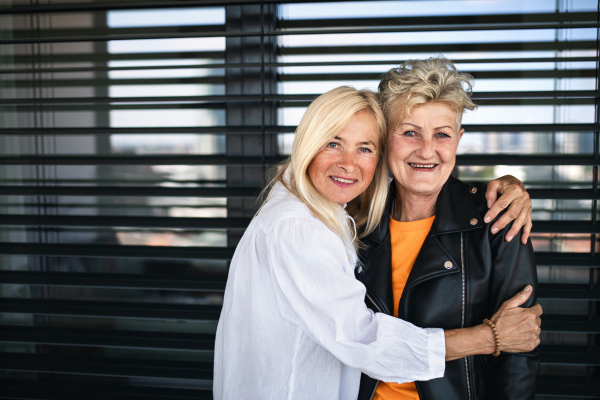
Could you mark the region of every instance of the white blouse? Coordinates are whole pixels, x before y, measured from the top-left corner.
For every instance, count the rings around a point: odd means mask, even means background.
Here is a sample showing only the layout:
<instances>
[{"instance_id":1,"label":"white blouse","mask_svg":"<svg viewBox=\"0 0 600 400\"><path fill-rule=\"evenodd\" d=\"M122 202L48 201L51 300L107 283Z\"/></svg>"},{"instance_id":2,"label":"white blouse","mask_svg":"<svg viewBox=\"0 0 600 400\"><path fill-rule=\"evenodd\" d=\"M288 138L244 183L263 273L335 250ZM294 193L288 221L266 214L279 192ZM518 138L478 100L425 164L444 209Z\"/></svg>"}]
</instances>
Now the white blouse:
<instances>
[{"instance_id":1,"label":"white blouse","mask_svg":"<svg viewBox=\"0 0 600 400\"><path fill-rule=\"evenodd\" d=\"M445 343L443 330L418 328L408 322L380 313L373 313L364 303L366 288L354 277L355 252L346 248L340 238L312 215L309 209L282 185L278 184L270 198L250 224L237 247L231 263L216 339L214 371L214 398L228 400L356 400L358 393L361 372L379 380L401 383L443 377L445 365ZM340 219L347 215L340 206Z\"/></svg>"}]
</instances>

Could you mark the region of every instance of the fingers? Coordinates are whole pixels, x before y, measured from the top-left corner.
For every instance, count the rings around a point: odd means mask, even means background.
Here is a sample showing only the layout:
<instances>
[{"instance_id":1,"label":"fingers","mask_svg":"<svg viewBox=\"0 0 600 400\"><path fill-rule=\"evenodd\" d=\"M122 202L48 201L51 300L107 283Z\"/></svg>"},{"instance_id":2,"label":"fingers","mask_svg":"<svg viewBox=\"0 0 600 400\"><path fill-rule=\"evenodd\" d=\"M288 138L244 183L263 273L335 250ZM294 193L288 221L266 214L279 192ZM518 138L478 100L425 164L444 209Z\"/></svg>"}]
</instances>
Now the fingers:
<instances>
[{"instance_id":1,"label":"fingers","mask_svg":"<svg viewBox=\"0 0 600 400\"><path fill-rule=\"evenodd\" d=\"M532 228L532 224L531 215L527 221L526 221L521 238L521 242L524 244L526 244L529 238Z\"/></svg>"},{"instance_id":2,"label":"fingers","mask_svg":"<svg viewBox=\"0 0 600 400\"><path fill-rule=\"evenodd\" d=\"M488 223L497 217L498 214L516 201L523 202L527 199L529 199L527 192L523 190L518 184L513 184L508 186L497 200L491 207L486 214L484 218L484 222ZM515 208L513 204L512 211L515 215L507 221L511 221L519 215L521 208L525 205L524 203L519 205ZM495 225L498 229L496 232L501 228L497 225L499 221L497 221ZM504 223L503 228L508 223Z\"/></svg>"},{"instance_id":3,"label":"fingers","mask_svg":"<svg viewBox=\"0 0 600 400\"><path fill-rule=\"evenodd\" d=\"M521 239L523 243L526 243L532 226L531 219L531 200L524 201L526 202L517 201L513 202L508 211L492 226L492 233L495 233L502 229L514 219L513 225L504 238L508 243L516 236L517 236L519 232L523 227L523 234L525 234L525 228L528 228L527 236L523 241L523 236Z\"/></svg>"},{"instance_id":4,"label":"fingers","mask_svg":"<svg viewBox=\"0 0 600 400\"><path fill-rule=\"evenodd\" d=\"M523 308L519 307L506 309L500 316L495 323L500 339L500 346L502 351L511 353L526 352L531 351L539 345L540 341L539 337L541 333L541 317L542 310L541 305L537 304L530 308ZM528 297L532 291L526 291L524 290L505 303L508 303L514 300L514 304L507 304L511 306L519 303L522 298Z\"/></svg>"},{"instance_id":5,"label":"fingers","mask_svg":"<svg viewBox=\"0 0 600 400\"><path fill-rule=\"evenodd\" d=\"M497 217L499 213L503 211L514 199L510 199L504 194L497 199L493 204L484 217L484 223L488 223ZM497 233L497 229L493 234Z\"/></svg>"},{"instance_id":6,"label":"fingers","mask_svg":"<svg viewBox=\"0 0 600 400\"><path fill-rule=\"evenodd\" d=\"M510 206L505 214L495 222L491 229L492 235L505 228L511 221L515 221L509 232L508 231L505 238L509 243L518 233L522 228L525 237L521 240L526 243L531 231L532 224L531 211L532 213L531 199L520 182L511 184L507 187L502 195L492 206L485 215L484 220L487 223L497 217L500 212Z\"/></svg>"},{"instance_id":7,"label":"fingers","mask_svg":"<svg viewBox=\"0 0 600 400\"><path fill-rule=\"evenodd\" d=\"M494 203L496 202L498 193L502 194L504 192L504 188L499 180L493 180L488 183L486 192L485 196L487 200L487 208L491 208ZM492 218L488 221L484 218L486 223L492 220L494 219Z\"/></svg>"},{"instance_id":8,"label":"fingers","mask_svg":"<svg viewBox=\"0 0 600 400\"><path fill-rule=\"evenodd\" d=\"M515 191L515 189L519 189L526 193L524 186L521 181L514 177L510 175L506 175L491 181L487 185L487 189L486 193L487 205L490 210L496 202L498 194L503 195L507 191ZM498 212L505 208L511 202L509 201L506 205L496 212L493 216L489 214L489 220L488 217L489 211L484 220L487 223L491 221L497 216Z\"/></svg>"},{"instance_id":9,"label":"fingers","mask_svg":"<svg viewBox=\"0 0 600 400\"><path fill-rule=\"evenodd\" d=\"M513 220L519 215L521 208L525 207L530 201L528 193L519 185L513 184L506 188L501 196L492 206L488 211L483 219L486 223L493 220L499 213L513 203L518 202L517 207L513 207L512 210L515 214L509 221Z\"/></svg>"},{"instance_id":10,"label":"fingers","mask_svg":"<svg viewBox=\"0 0 600 400\"><path fill-rule=\"evenodd\" d=\"M526 221L526 210L524 214L523 211L525 207L522 201L517 200L512 202L507 212L502 215L494 224L491 229L492 235L503 229L512 221L514 220L513 226L510 231L506 234L505 238L509 243L516 234L517 234L524 225ZM501 198L499 202L503 199ZM522 216L520 215L525 214Z\"/></svg>"},{"instance_id":11,"label":"fingers","mask_svg":"<svg viewBox=\"0 0 600 400\"><path fill-rule=\"evenodd\" d=\"M515 308L520 306L528 300L532 293L532 285L527 285L523 290L514 296L510 299L505 301L502 306L507 309ZM540 314L537 316L541 315L541 307L540 305ZM537 303L536 306L539 306Z\"/></svg>"}]
</instances>

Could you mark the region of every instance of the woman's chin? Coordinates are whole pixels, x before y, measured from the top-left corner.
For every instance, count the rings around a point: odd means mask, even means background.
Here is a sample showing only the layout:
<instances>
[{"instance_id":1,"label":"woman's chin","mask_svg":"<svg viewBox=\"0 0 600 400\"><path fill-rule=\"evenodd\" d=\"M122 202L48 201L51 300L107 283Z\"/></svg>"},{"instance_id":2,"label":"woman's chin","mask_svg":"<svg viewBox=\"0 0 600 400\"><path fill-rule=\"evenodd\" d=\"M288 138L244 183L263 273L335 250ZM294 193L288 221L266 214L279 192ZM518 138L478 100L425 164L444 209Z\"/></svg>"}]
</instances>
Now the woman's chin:
<instances>
[{"instance_id":1,"label":"woman's chin","mask_svg":"<svg viewBox=\"0 0 600 400\"><path fill-rule=\"evenodd\" d=\"M411 182L407 184L403 184L402 182L399 182L400 186L408 193L415 195L422 196L437 196L442 188L443 184L433 183L429 184L425 182Z\"/></svg>"},{"instance_id":2,"label":"woman's chin","mask_svg":"<svg viewBox=\"0 0 600 400\"><path fill-rule=\"evenodd\" d=\"M326 198L331 201L338 204L343 206L343 205L348 203L355 199L360 193L356 194L352 193L343 193L345 194L341 194L331 195L329 196L325 195Z\"/></svg>"},{"instance_id":3,"label":"woman's chin","mask_svg":"<svg viewBox=\"0 0 600 400\"><path fill-rule=\"evenodd\" d=\"M341 188L336 188L336 190L328 191L327 192L321 191L321 195L322 194L329 200L338 204L342 205L348 203L353 200L361 194L364 191L362 187L350 187L339 189ZM364 189L366 190L366 186Z\"/></svg>"}]
</instances>

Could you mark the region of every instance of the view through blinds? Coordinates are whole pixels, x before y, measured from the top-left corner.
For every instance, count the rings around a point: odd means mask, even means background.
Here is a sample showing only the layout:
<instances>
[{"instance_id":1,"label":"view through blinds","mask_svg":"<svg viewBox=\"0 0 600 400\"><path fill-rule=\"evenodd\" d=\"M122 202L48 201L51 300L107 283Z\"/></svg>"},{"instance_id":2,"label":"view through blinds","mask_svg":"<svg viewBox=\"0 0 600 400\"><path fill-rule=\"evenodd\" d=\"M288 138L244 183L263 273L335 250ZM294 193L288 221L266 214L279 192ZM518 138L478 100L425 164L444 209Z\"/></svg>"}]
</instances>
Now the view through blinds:
<instances>
[{"instance_id":1,"label":"view through blinds","mask_svg":"<svg viewBox=\"0 0 600 400\"><path fill-rule=\"evenodd\" d=\"M599 120L598 103L598 0L475 1L455 0L279 3L271 1L65 1L39 2L14 0L0 3L0 398L41 399L187 399L212 398L212 352L229 260L244 230L260 204L256 197L265 182L265 172L290 153L295 128L309 102L321 93L341 85L375 89L382 73L408 59L444 55L475 77L474 96L479 110L464 114L465 132L459 148L457 176L464 181L485 181L509 173L524 181L534 200L534 244L544 311L538 398L599 398L600 389L600 273L598 211Z\"/></svg>"}]
</instances>

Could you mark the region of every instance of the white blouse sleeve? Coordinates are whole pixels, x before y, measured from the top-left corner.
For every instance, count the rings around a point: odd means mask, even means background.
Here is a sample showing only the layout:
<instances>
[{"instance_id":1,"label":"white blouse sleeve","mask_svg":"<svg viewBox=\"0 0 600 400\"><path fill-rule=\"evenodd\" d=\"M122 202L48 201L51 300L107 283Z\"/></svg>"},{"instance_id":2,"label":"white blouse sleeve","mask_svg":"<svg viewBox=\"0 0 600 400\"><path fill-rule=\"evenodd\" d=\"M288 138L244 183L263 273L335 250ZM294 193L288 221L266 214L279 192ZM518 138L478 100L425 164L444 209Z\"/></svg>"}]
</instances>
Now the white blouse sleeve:
<instances>
[{"instance_id":1,"label":"white blouse sleeve","mask_svg":"<svg viewBox=\"0 0 600 400\"><path fill-rule=\"evenodd\" d=\"M374 313L366 307L364 301L366 290L363 284L355 278L341 239L316 219L295 217L279 220L265 236L272 280L275 288L279 309L284 318L297 326L307 335L345 364L357 369L378 380L401 383L443 377L445 365L445 340L443 330L419 328L407 322L382 313Z\"/></svg>"}]
</instances>

